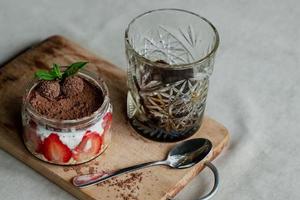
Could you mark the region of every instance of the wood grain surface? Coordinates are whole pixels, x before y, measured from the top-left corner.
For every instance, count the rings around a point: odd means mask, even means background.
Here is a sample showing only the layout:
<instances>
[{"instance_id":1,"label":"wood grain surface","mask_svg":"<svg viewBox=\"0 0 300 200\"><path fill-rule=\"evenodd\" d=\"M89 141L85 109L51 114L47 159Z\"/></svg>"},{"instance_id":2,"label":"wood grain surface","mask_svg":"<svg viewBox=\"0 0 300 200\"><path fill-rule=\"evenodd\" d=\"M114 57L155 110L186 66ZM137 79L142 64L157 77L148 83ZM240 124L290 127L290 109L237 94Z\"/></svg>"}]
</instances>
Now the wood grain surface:
<instances>
[{"instance_id":1,"label":"wood grain surface","mask_svg":"<svg viewBox=\"0 0 300 200\"><path fill-rule=\"evenodd\" d=\"M100 200L117 199L124 200L128 199L137 200L160 200L169 198L174 196L194 177L204 168L202 162L189 169L180 170L170 169L166 167L157 167L141 170L135 173L127 174L101 184L83 189L75 188L70 182L71 178L76 175L90 172L103 171L110 171L144 162L164 159L168 151L176 143L160 143L147 140L135 133L128 123L126 116L126 73L103 59L98 57L71 41L61 36L52 36L36 46L23 53L8 63L0 69L0 147L70 193L79 199L86 200ZM89 62L87 69L102 76L106 81L108 85L112 102L114 108L112 130L112 143L105 153L88 163L76 166L63 167L42 162L31 155L25 148L20 136L22 134L21 117L21 100L24 88L26 84L33 76L35 70L40 69L46 69L53 63L58 63L62 65L66 65L79 60L84 60ZM201 128L193 137L202 137L210 139L213 144L213 152L207 159L212 160L219 155L229 140L229 134L225 127L209 117L205 117L204 122Z\"/></svg>"}]
</instances>

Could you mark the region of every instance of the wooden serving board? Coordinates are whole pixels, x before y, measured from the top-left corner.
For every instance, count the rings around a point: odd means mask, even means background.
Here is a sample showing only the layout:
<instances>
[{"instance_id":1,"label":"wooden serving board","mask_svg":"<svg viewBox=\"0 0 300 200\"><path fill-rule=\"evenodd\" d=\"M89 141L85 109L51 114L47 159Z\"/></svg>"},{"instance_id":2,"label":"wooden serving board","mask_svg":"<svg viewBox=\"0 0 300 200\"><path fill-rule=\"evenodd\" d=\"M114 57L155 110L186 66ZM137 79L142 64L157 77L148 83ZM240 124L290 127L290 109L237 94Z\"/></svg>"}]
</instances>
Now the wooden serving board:
<instances>
[{"instance_id":1,"label":"wooden serving board","mask_svg":"<svg viewBox=\"0 0 300 200\"><path fill-rule=\"evenodd\" d=\"M128 199L137 200L152 200L167 199L173 197L194 177L204 168L202 162L192 168L181 170L177 170L164 167L157 167L141 170L135 173L127 174L101 184L83 189L79 189L73 186L70 181L73 176L86 173L100 171L110 171L144 162L164 159L168 151L176 143L161 143L155 142L145 139L134 132L130 126L126 118L126 73L104 60L89 52L66 38L59 36L52 36L38 45L28 50L24 53L20 55L0 69L0 147L55 183L78 198L84 200L109 200L107 199L124 200ZM35 70L40 69L46 69L53 63L58 63L62 65L66 65L79 60L89 61L87 69L101 75L106 81L108 85L113 106L112 143L105 153L96 159L88 163L76 166L65 167L48 164L39 160L34 157L25 149L20 136L22 132L20 107L21 109L21 98L25 85L33 76ZM225 127L211 118L205 117L204 122L201 128L193 137L202 137L210 139L213 144L213 153L207 159L212 160L219 155L229 140L229 134Z\"/></svg>"}]
</instances>

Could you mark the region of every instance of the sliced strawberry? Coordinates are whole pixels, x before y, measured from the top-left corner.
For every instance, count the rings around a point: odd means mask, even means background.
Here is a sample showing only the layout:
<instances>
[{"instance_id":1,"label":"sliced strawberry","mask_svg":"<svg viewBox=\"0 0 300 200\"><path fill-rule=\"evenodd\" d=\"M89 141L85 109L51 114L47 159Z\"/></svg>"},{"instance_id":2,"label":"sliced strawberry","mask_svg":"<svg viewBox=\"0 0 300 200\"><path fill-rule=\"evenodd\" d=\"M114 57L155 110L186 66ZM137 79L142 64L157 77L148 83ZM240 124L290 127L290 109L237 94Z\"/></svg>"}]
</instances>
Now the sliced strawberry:
<instances>
[{"instance_id":1,"label":"sliced strawberry","mask_svg":"<svg viewBox=\"0 0 300 200\"><path fill-rule=\"evenodd\" d=\"M87 131L83 137L82 140L76 148L74 149L73 154L73 158L78 161L86 161L90 159L98 154L101 148L102 144L102 139L99 133L95 132Z\"/></svg>"},{"instance_id":2,"label":"sliced strawberry","mask_svg":"<svg viewBox=\"0 0 300 200\"><path fill-rule=\"evenodd\" d=\"M106 114L103 119L102 126L103 130L104 128L103 134L105 134L110 127L111 126L112 118L112 114L113 113L110 112L106 113Z\"/></svg>"},{"instance_id":3,"label":"sliced strawberry","mask_svg":"<svg viewBox=\"0 0 300 200\"><path fill-rule=\"evenodd\" d=\"M25 138L25 142L29 143L29 144L33 149L35 152L40 153L42 152L42 142L41 138L37 135L36 129L37 125L32 121L30 119L29 126L25 128L24 134Z\"/></svg>"},{"instance_id":4,"label":"sliced strawberry","mask_svg":"<svg viewBox=\"0 0 300 200\"><path fill-rule=\"evenodd\" d=\"M52 133L44 140L43 149L43 153L47 160L59 163L65 163L69 161L72 156L72 153L70 149L64 144L61 141L56 133Z\"/></svg>"}]
</instances>

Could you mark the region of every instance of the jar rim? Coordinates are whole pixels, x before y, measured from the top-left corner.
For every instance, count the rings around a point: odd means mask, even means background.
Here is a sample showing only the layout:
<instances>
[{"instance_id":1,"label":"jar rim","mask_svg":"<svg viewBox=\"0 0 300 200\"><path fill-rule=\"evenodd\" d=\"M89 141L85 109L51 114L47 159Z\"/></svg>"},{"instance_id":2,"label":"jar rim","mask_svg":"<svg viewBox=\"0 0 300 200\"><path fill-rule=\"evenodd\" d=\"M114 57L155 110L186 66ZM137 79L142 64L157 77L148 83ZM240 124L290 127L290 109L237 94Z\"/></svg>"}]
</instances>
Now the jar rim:
<instances>
[{"instance_id":1,"label":"jar rim","mask_svg":"<svg viewBox=\"0 0 300 200\"><path fill-rule=\"evenodd\" d=\"M30 103L28 98L30 93L34 87L35 87L38 82L38 78L34 78L31 82L30 81L26 87L25 92L23 96L23 105L22 103L23 109L24 109L29 112L30 115L48 125L65 124L67 124L71 126L73 125L77 125L83 123L87 123L94 120L95 118L99 118L103 116L105 112L109 107L110 102L108 88L106 84L102 78L97 75L94 74L89 71L82 69L78 72L78 75L82 76L92 81L97 84L96 86L101 90L103 97L103 101L101 105L98 109L91 114L87 116L81 118L75 119L70 119L64 120L51 118L47 118L46 116L39 113L33 107Z\"/></svg>"},{"instance_id":2,"label":"jar rim","mask_svg":"<svg viewBox=\"0 0 300 200\"><path fill-rule=\"evenodd\" d=\"M125 31L125 42L130 48L136 56L144 62L150 65L154 65L160 68L166 68L174 70L177 70L189 68L193 68L193 65L203 62L210 58L210 57L214 55L218 48L220 41L219 35L217 30L213 24L210 21L203 17L193 12L182 9L172 8L163 8L159 9L156 9L145 12L137 16L131 20L127 27ZM212 29L215 35L216 39L214 43L213 47L206 55L195 61L189 63L179 64L170 64L158 63L147 58L138 53L132 45L129 40L129 32L130 28L134 23L136 20L142 17L155 12L160 12L162 11L175 11L193 15L197 17L201 20L207 23Z\"/></svg>"}]
</instances>

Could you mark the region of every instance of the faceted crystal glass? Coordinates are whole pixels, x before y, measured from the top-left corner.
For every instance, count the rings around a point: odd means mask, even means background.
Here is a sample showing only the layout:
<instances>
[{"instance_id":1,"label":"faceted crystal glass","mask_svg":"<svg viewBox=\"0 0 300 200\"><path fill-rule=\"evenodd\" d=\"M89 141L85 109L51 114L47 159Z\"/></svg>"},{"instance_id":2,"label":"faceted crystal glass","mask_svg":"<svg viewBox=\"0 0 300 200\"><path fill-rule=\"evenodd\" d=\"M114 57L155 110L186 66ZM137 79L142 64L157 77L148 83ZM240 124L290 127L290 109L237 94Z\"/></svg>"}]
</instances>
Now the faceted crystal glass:
<instances>
[{"instance_id":1,"label":"faceted crystal glass","mask_svg":"<svg viewBox=\"0 0 300 200\"><path fill-rule=\"evenodd\" d=\"M133 19L129 25L125 33L125 39L126 53L128 61L128 82L127 113L130 123L138 133L148 138L159 141L172 142L187 138L196 132L201 125L206 103L209 80L210 75L212 74L215 54L219 44L219 37L216 29L208 20L192 12L176 9L160 9L147 12Z\"/></svg>"}]
</instances>

